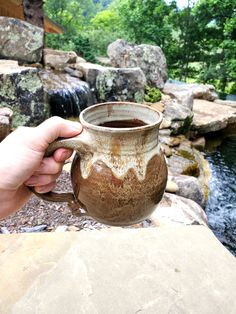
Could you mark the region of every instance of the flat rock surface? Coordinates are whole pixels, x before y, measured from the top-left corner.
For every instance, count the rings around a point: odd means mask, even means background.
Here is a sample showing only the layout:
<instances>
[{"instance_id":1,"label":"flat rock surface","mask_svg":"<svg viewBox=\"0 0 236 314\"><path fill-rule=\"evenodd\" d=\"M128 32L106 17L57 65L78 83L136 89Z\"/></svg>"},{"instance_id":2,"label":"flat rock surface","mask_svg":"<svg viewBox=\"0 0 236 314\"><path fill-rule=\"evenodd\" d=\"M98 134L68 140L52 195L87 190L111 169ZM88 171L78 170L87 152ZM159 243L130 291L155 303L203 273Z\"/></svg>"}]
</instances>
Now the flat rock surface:
<instances>
[{"instance_id":1,"label":"flat rock surface","mask_svg":"<svg viewBox=\"0 0 236 314\"><path fill-rule=\"evenodd\" d=\"M84 232L4 235L0 235L0 314L26 314L30 313L71 314L83 313L88 314L152 313L195 314L228 314L236 312L235 292L236 288L236 267L235 258L221 245L208 228L200 226L188 227L166 227L159 229L137 229L133 230L114 228L98 231Z\"/></svg>"},{"instance_id":2,"label":"flat rock surface","mask_svg":"<svg viewBox=\"0 0 236 314\"><path fill-rule=\"evenodd\" d=\"M195 99L193 107L194 117L193 119L192 130L197 131L198 134L203 134L220 130L226 128L228 125L236 122L236 108L232 108L232 107L200 99Z\"/></svg>"}]
</instances>

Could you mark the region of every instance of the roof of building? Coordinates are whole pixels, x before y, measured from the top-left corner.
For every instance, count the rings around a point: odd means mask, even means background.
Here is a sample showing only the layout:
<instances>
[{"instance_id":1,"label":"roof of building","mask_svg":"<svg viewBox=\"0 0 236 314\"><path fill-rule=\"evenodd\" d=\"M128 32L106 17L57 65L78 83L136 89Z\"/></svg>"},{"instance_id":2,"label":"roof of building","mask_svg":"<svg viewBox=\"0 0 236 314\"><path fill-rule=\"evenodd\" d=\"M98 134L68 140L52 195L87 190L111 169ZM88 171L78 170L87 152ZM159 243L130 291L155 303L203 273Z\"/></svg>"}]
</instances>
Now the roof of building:
<instances>
[{"instance_id":1,"label":"roof of building","mask_svg":"<svg viewBox=\"0 0 236 314\"><path fill-rule=\"evenodd\" d=\"M0 16L4 16L16 18L23 20L25 20L24 15L23 9L22 0L0 0ZM44 16L44 26L45 32L49 33L62 34L64 31L62 27L56 23L46 16Z\"/></svg>"}]
</instances>

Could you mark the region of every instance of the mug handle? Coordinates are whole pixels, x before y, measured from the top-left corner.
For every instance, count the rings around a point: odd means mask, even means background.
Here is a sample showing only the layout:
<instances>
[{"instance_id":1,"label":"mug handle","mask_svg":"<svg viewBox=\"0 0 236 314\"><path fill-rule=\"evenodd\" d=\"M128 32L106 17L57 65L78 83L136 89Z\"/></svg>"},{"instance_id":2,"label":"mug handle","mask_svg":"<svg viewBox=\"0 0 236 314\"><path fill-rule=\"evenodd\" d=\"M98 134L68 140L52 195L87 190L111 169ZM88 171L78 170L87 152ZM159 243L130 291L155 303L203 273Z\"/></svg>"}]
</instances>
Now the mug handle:
<instances>
[{"instance_id":1,"label":"mug handle","mask_svg":"<svg viewBox=\"0 0 236 314\"><path fill-rule=\"evenodd\" d=\"M77 151L81 155L89 154L93 154L95 150L95 146L92 143L85 129L77 136L72 138L68 138L58 139L51 143L48 147L45 153L45 157L48 157L52 155L56 149L61 148L68 148ZM59 193L50 191L42 194L35 191L34 187L28 187L36 196L44 200L54 202L67 202L69 207L71 208L73 214L77 216L88 216L86 206L76 199L73 193ZM80 209L86 212L82 213Z\"/></svg>"}]
</instances>

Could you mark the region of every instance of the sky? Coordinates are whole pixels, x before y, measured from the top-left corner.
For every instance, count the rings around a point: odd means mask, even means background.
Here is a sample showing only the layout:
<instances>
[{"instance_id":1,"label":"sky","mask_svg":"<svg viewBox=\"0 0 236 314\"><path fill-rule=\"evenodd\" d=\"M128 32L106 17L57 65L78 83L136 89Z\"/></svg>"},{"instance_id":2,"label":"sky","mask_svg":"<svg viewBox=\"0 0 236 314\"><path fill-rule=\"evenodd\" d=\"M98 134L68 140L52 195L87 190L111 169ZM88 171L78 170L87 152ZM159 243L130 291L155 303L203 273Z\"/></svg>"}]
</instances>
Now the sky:
<instances>
[{"instance_id":1,"label":"sky","mask_svg":"<svg viewBox=\"0 0 236 314\"><path fill-rule=\"evenodd\" d=\"M176 0L178 7L181 8L187 7L188 1L189 0ZM167 0L166 2L171 2L171 0ZM195 1L193 2L198 2L196 1Z\"/></svg>"}]
</instances>

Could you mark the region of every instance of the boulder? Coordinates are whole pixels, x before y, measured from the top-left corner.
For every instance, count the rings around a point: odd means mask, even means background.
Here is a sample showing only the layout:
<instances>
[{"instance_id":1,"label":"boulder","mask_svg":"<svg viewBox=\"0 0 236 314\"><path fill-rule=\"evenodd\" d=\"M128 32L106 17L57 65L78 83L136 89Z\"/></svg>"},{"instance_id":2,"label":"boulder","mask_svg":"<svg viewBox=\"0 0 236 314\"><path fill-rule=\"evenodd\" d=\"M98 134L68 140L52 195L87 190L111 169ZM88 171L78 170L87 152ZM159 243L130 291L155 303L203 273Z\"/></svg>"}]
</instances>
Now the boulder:
<instances>
[{"instance_id":1,"label":"boulder","mask_svg":"<svg viewBox=\"0 0 236 314\"><path fill-rule=\"evenodd\" d=\"M84 80L87 82L92 90L95 91L96 87L96 84L97 76L105 71L105 67L104 67L100 65L87 62L82 62L77 64L77 68L83 75Z\"/></svg>"},{"instance_id":2,"label":"boulder","mask_svg":"<svg viewBox=\"0 0 236 314\"><path fill-rule=\"evenodd\" d=\"M191 83L193 84L184 83L178 84L176 83L166 82L164 86L163 91L164 94L173 95L181 95L181 93L186 94L184 93L188 94L192 93L193 97L193 98L202 99L206 100L213 101L218 98L218 94L217 94L213 85L199 84Z\"/></svg>"},{"instance_id":3,"label":"boulder","mask_svg":"<svg viewBox=\"0 0 236 314\"><path fill-rule=\"evenodd\" d=\"M102 102L105 101L131 101L142 102L144 97L144 89L146 84L146 80L144 74L140 68L104 68L106 69L97 76L96 85L96 92L97 100Z\"/></svg>"},{"instance_id":4,"label":"boulder","mask_svg":"<svg viewBox=\"0 0 236 314\"><path fill-rule=\"evenodd\" d=\"M236 109L229 106L219 104L214 102L210 102L205 100L195 99L193 109L194 115L193 122L191 128L194 134L205 134L210 132L214 132L226 128L227 126L236 122Z\"/></svg>"},{"instance_id":5,"label":"boulder","mask_svg":"<svg viewBox=\"0 0 236 314\"><path fill-rule=\"evenodd\" d=\"M140 68L124 68L104 67L100 65L86 62L87 63L81 63L77 65L77 69L81 71L85 80L89 85L95 96L98 102L109 101L133 101L142 102L144 97L144 89L146 84L146 80L144 75Z\"/></svg>"},{"instance_id":6,"label":"boulder","mask_svg":"<svg viewBox=\"0 0 236 314\"><path fill-rule=\"evenodd\" d=\"M73 51L64 51L45 48L43 51L43 56L44 64L46 67L50 67L54 69L60 70L67 66L69 65L67 64L73 64L77 62L77 54Z\"/></svg>"},{"instance_id":7,"label":"boulder","mask_svg":"<svg viewBox=\"0 0 236 314\"><path fill-rule=\"evenodd\" d=\"M18 19L0 16L0 57L22 61L27 63L31 63L40 62L42 58L42 54L44 34L44 30L41 28Z\"/></svg>"},{"instance_id":8,"label":"boulder","mask_svg":"<svg viewBox=\"0 0 236 314\"><path fill-rule=\"evenodd\" d=\"M8 108L0 108L0 142L10 133L12 120L13 111Z\"/></svg>"},{"instance_id":9,"label":"boulder","mask_svg":"<svg viewBox=\"0 0 236 314\"><path fill-rule=\"evenodd\" d=\"M201 136L203 137L200 137L192 141L192 147L193 147L199 150L200 151L204 151L206 145L206 141L205 137Z\"/></svg>"},{"instance_id":10,"label":"boulder","mask_svg":"<svg viewBox=\"0 0 236 314\"><path fill-rule=\"evenodd\" d=\"M224 100L218 99L217 98L214 102L221 105L232 106L230 107L236 108L236 101Z\"/></svg>"},{"instance_id":11,"label":"boulder","mask_svg":"<svg viewBox=\"0 0 236 314\"><path fill-rule=\"evenodd\" d=\"M166 59L161 48L157 46L147 45L146 44L138 45L131 44L121 39L119 39L109 45L108 48L107 53L110 59L112 66L117 67L125 68L126 67L140 67L144 73L146 77L148 85L153 86L159 88L163 88L164 84L167 79L167 70Z\"/></svg>"},{"instance_id":12,"label":"boulder","mask_svg":"<svg viewBox=\"0 0 236 314\"><path fill-rule=\"evenodd\" d=\"M167 314L232 314L236 312L235 294L236 286L236 268L235 257L219 242L210 229L204 226L194 226L187 226L137 229L119 228L112 228L101 230L59 233L49 232L30 234L19 234L1 235L0 250L0 259L1 263L0 272L0 313L5 314L9 313L26 314L34 313L41 314L75 314L79 313L88 314L114 314L123 313L151 314L156 313Z\"/></svg>"},{"instance_id":13,"label":"boulder","mask_svg":"<svg viewBox=\"0 0 236 314\"><path fill-rule=\"evenodd\" d=\"M157 205L156 209L150 218L154 224L158 226L165 225L190 225L194 224L207 225L207 219L206 215L204 211L197 203L192 200L173 194L169 193L165 193L163 197L161 202Z\"/></svg>"},{"instance_id":14,"label":"boulder","mask_svg":"<svg viewBox=\"0 0 236 314\"><path fill-rule=\"evenodd\" d=\"M70 76L69 74L64 73L60 73L52 71L45 70L40 72L40 77L42 81L47 100L50 110L51 115L56 115L64 118L73 117L78 117L81 111L94 103L94 99L88 84L78 78Z\"/></svg>"},{"instance_id":15,"label":"boulder","mask_svg":"<svg viewBox=\"0 0 236 314\"><path fill-rule=\"evenodd\" d=\"M34 126L40 123L45 120L48 116L48 106L44 101L44 97L43 86L41 81L38 75L38 69L29 67L18 66L17 63L12 63L6 60L6 62L2 61L0 64L0 83L1 87L0 92L0 107L5 107L10 108L13 112L13 127L22 126Z\"/></svg>"},{"instance_id":16,"label":"boulder","mask_svg":"<svg viewBox=\"0 0 236 314\"><path fill-rule=\"evenodd\" d=\"M192 121L193 117L193 113L189 102L182 102L179 100L175 98L164 98L163 101L165 106L164 109L164 117L162 125L162 129L164 124L165 125L169 125L170 129L171 129L173 134L184 134L188 132L190 128Z\"/></svg>"},{"instance_id":17,"label":"boulder","mask_svg":"<svg viewBox=\"0 0 236 314\"><path fill-rule=\"evenodd\" d=\"M198 180L197 178L190 176L182 175L178 175L180 176L175 176L170 179L176 184L178 188L176 192L177 195L190 199L194 201L202 207L204 208L205 206L205 200L203 191L201 185Z\"/></svg>"}]
</instances>

